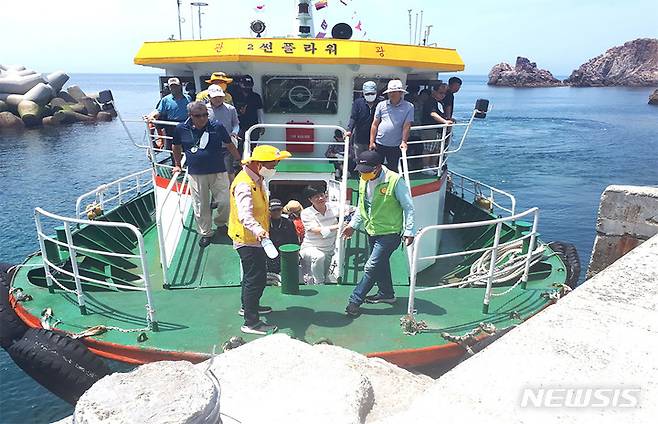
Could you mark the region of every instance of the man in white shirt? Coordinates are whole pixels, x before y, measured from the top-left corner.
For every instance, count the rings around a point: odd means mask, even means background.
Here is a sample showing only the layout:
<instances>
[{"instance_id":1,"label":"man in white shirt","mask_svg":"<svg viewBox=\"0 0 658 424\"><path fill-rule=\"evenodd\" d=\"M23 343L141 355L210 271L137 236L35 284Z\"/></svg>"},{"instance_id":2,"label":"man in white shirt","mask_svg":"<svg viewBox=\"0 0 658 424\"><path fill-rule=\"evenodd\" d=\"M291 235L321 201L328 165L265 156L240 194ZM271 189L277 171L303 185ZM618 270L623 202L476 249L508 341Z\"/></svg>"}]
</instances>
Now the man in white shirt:
<instances>
[{"instance_id":1,"label":"man in white shirt","mask_svg":"<svg viewBox=\"0 0 658 424\"><path fill-rule=\"evenodd\" d=\"M338 224L341 205L336 202L328 202L324 187L308 186L303 190L303 196L311 202L311 206L302 210L301 217L305 232L305 236L301 246L300 252L303 268L310 269L314 284L323 284L331 282L329 278L330 267L335 250L336 240L338 232Z\"/></svg>"},{"instance_id":2,"label":"man in white shirt","mask_svg":"<svg viewBox=\"0 0 658 424\"><path fill-rule=\"evenodd\" d=\"M235 107L229 103L225 102L226 94L218 85L211 85L207 91L209 99L207 106L210 121L215 121L224 126L224 127L229 134L233 143L237 147L237 142L239 130L239 121L237 111ZM229 155L225 155L224 160L229 179L232 182L234 175L233 158Z\"/></svg>"}]
</instances>

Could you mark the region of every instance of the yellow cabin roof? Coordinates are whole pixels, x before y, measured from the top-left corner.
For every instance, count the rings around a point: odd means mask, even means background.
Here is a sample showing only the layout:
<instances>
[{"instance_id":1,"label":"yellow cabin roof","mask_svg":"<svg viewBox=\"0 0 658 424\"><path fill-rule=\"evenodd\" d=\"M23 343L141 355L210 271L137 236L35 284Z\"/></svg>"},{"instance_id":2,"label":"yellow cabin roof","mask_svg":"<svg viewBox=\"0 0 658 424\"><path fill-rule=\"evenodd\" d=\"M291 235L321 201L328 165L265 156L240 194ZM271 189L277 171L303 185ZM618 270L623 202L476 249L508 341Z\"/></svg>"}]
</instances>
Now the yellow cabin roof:
<instances>
[{"instance_id":1,"label":"yellow cabin roof","mask_svg":"<svg viewBox=\"0 0 658 424\"><path fill-rule=\"evenodd\" d=\"M446 72L464 70L464 63L455 49L355 40L299 38L226 38L220 39L144 42L134 59L134 64L158 67L169 64L223 62L255 62L313 64L363 64L384 66L417 68L426 71Z\"/></svg>"}]
</instances>

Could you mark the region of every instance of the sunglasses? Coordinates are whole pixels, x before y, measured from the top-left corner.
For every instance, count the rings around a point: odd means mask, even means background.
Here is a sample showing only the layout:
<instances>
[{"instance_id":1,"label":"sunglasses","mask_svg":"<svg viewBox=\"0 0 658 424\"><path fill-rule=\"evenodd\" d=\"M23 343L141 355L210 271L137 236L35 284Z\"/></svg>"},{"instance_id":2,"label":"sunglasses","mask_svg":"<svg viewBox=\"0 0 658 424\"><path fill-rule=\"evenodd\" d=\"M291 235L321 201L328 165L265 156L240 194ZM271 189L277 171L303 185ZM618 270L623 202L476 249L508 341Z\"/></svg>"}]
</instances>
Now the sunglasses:
<instances>
[{"instance_id":1,"label":"sunglasses","mask_svg":"<svg viewBox=\"0 0 658 424\"><path fill-rule=\"evenodd\" d=\"M204 113L206 114L191 114L191 116L197 118L208 117L208 113Z\"/></svg>"}]
</instances>

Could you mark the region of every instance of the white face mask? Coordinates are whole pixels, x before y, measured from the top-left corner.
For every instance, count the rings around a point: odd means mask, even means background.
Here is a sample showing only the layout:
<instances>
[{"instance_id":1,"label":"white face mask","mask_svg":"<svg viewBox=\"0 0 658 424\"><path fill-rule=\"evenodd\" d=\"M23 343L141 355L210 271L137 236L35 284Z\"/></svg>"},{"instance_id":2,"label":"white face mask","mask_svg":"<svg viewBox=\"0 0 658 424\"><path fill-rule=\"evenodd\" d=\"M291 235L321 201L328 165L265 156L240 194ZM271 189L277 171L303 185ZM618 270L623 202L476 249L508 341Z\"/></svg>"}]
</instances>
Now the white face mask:
<instances>
[{"instance_id":1,"label":"white face mask","mask_svg":"<svg viewBox=\"0 0 658 424\"><path fill-rule=\"evenodd\" d=\"M368 102L372 102L376 100L376 94L366 94L368 95L364 95L365 100Z\"/></svg>"},{"instance_id":2,"label":"white face mask","mask_svg":"<svg viewBox=\"0 0 658 424\"><path fill-rule=\"evenodd\" d=\"M260 175L265 178L272 178L276 173L276 169L270 169L265 167L261 167L258 172L259 174Z\"/></svg>"}]
</instances>

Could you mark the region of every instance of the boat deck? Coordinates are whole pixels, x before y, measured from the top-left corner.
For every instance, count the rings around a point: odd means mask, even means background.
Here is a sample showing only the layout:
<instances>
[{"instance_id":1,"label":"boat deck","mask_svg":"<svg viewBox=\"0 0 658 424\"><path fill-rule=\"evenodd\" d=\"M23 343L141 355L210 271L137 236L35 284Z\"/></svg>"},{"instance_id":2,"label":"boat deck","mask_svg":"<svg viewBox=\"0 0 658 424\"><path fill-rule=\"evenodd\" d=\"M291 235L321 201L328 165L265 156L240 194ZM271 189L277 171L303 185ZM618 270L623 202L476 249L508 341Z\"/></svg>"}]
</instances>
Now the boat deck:
<instances>
[{"instance_id":1,"label":"boat deck","mask_svg":"<svg viewBox=\"0 0 658 424\"><path fill-rule=\"evenodd\" d=\"M22 267L16 274L13 284L32 296L33 300L21 304L31 316L39 317L44 309L52 308L56 328L75 334L98 325L117 328L96 336L96 340L140 349L207 354L235 335L250 341L259 336L241 334L242 317L237 314L240 307L240 261L227 236L219 237L205 249L199 249L193 216L189 214L169 272L170 288L164 288L159 256L157 230L152 222L153 214L141 214L136 211L153 204L153 193L134 200L143 204L135 206L130 203L104 217L109 220L112 213L141 225L145 243L154 305L159 331L146 331L147 338L139 337L146 322L146 296L142 291L113 290L85 285L86 316L80 313L75 295L56 288L52 295L46 287L42 268ZM362 353L372 353L420 348L447 344L440 332L462 335L486 321L501 329L517 323L545 307L549 301L541 294L554 290L553 284L565 282L566 272L559 256L548 254L532 272L526 290L518 286L505 296L492 297L488 314L481 313L485 288L448 288L416 293L417 320L425 320L430 330L412 336L403 334L399 319L406 314L409 292L406 254L400 247L391 258L397 301L395 305L363 305L361 317L351 319L343 311L367 258L366 237L354 238L346 251L343 285L301 285L299 295L284 295L276 285L266 287L261 304L273 307L273 312L263 318L279 327L279 331L310 343L326 340ZM441 253L491 245L491 228L476 233L446 232L441 241ZM128 281L137 266L129 263L120 270L121 262L110 264L92 256L78 259L79 266L94 275L107 275L108 279ZM435 284L449 273L468 268L468 264L443 260L419 274L418 285ZM452 218L467 221L481 220L491 216L458 197L450 195ZM128 244L119 234L97 234L93 240L82 229L77 236L77 242ZM27 259L27 264L41 264L41 257L37 254ZM514 229L508 228L502 240L513 238ZM493 293L505 291L508 287L496 287Z\"/></svg>"}]
</instances>

